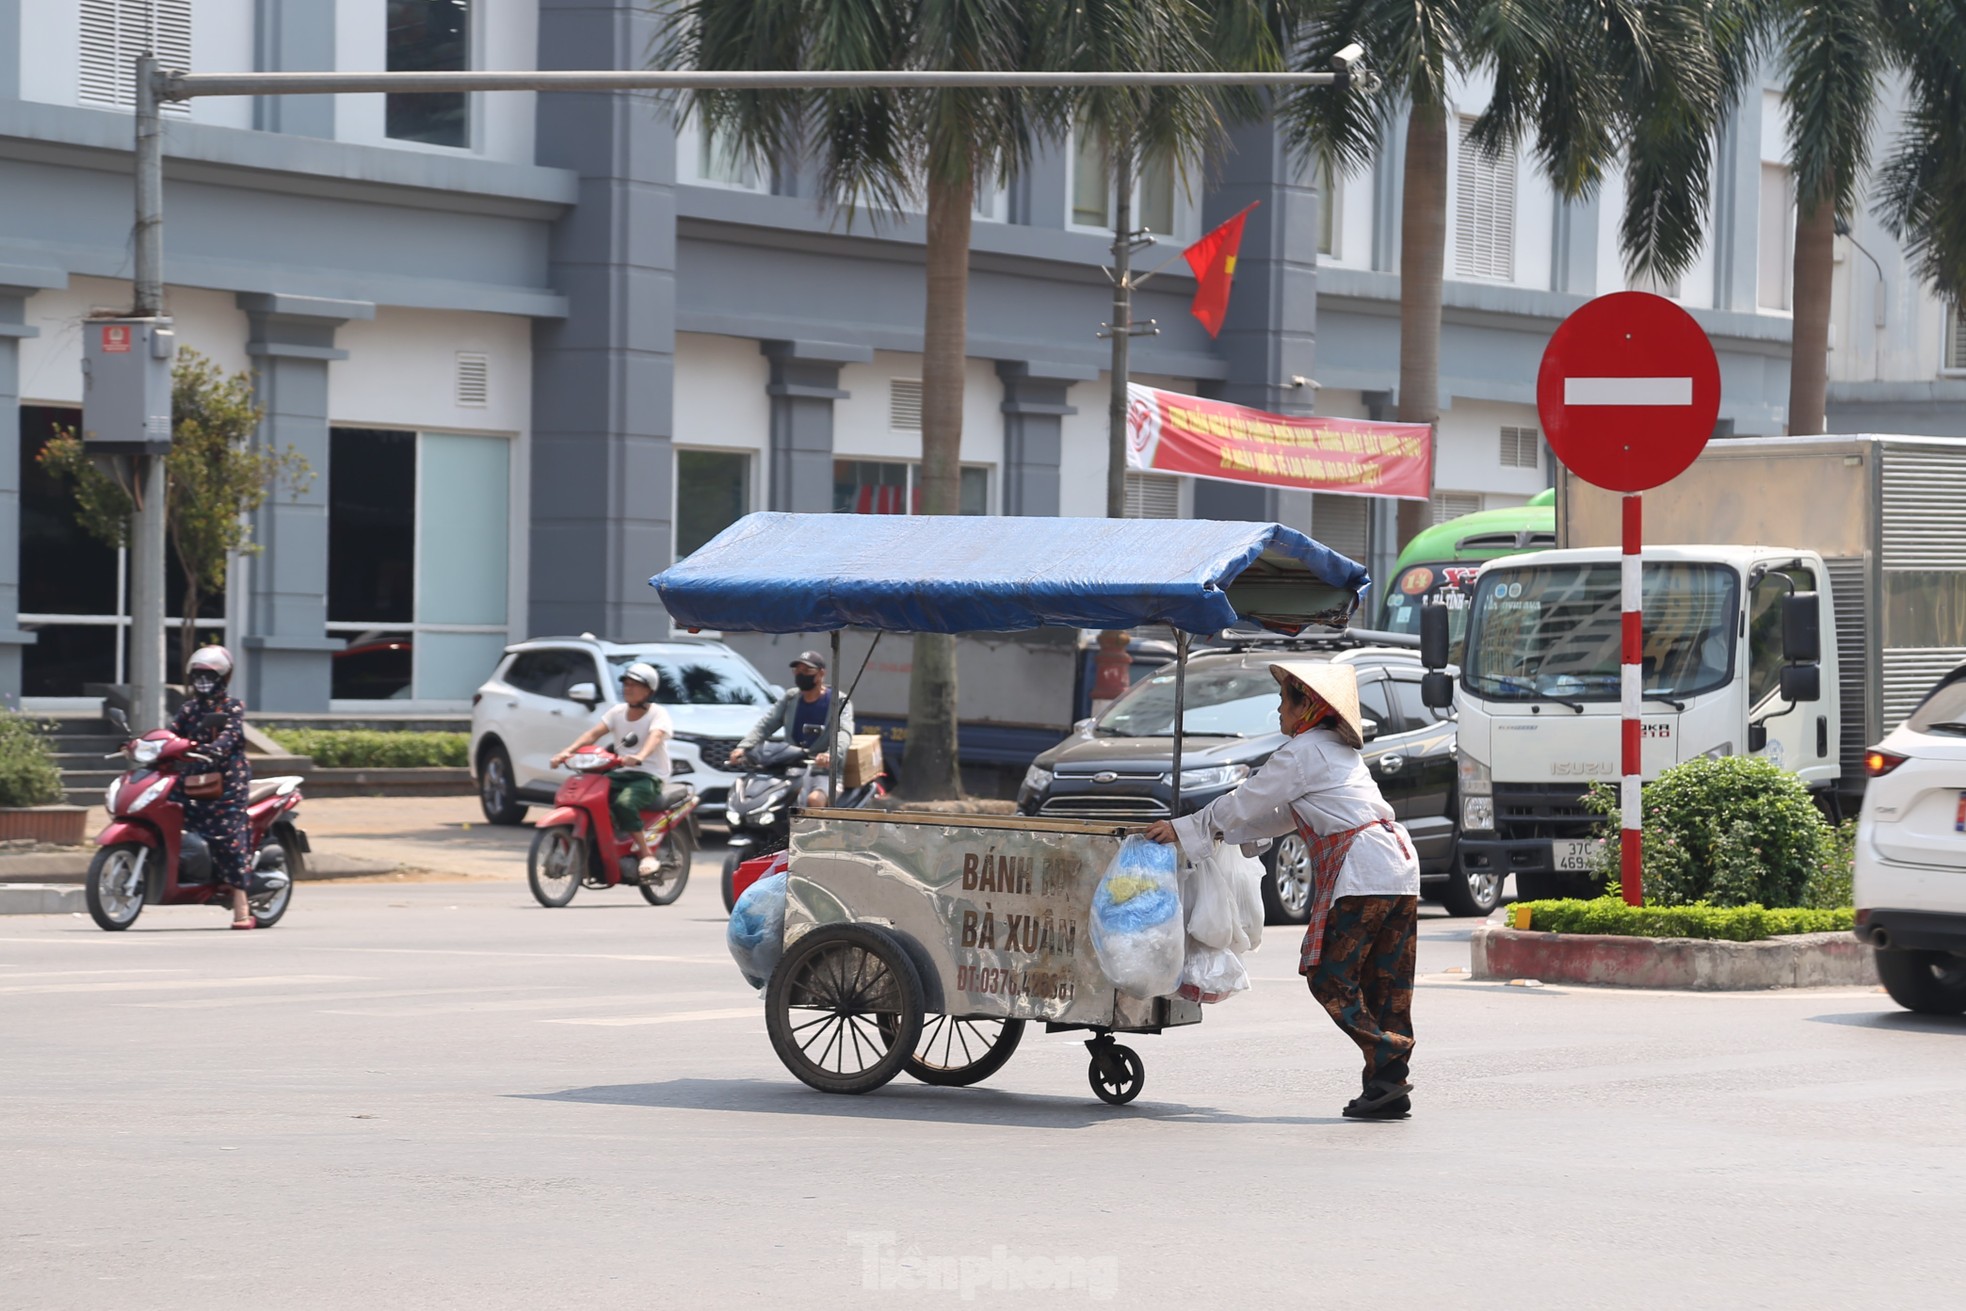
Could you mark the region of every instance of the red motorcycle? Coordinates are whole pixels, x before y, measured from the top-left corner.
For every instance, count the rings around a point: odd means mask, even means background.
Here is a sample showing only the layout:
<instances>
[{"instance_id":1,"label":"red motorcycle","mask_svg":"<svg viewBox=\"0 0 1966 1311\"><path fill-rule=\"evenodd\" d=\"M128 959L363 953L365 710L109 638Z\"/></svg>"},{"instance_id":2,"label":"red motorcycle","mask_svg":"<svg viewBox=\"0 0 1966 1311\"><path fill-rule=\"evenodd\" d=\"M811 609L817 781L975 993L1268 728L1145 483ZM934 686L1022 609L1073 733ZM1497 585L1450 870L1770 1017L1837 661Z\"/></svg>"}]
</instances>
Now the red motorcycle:
<instances>
[{"instance_id":1,"label":"red motorcycle","mask_svg":"<svg viewBox=\"0 0 1966 1311\"><path fill-rule=\"evenodd\" d=\"M607 888L627 884L638 887L650 905L669 905L680 896L687 882L696 840L694 812L700 800L688 785L665 785L655 810L641 812L645 838L659 865L655 873L645 878L638 873L639 858L628 835L616 833L611 810L608 773L622 765L622 759L611 751L591 746L573 754L566 763L575 773L556 793L554 809L538 820L528 859L528 877L532 892L542 906L553 908L567 906L580 887Z\"/></svg>"},{"instance_id":2,"label":"red motorcycle","mask_svg":"<svg viewBox=\"0 0 1966 1311\"><path fill-rule=\"evenodd\" d=\"M206 838L185 828L183 805L176 795L179 775L209 770L211 762L197 751L200 744L160 729L129 741L109 758L128 758L132 768L108 788L105 799L111 820L96 840L100 848L87 873L85 901L97 926L113 932L129 928L147 904L230 906L230 888L217 878ZM301 797L299 776L278 776L252 782L247 810L253 854L247 897L250 910L262 929L277 923L290 905L292 886L310 844L296 824ZM112 709L108 715L119 732L130 732L122 712Z\"/></svg>"}]
</instances>

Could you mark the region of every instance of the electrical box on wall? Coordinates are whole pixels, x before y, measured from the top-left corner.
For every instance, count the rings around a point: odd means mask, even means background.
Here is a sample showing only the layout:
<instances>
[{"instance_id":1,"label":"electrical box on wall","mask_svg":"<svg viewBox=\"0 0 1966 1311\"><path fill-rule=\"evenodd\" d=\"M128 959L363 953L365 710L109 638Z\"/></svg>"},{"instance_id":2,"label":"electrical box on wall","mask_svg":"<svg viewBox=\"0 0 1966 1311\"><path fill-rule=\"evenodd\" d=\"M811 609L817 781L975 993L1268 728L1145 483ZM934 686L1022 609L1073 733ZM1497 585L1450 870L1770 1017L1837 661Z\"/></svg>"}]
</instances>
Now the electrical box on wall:
<instances>
[{"instance_id":1,"label":"electrical box on wall","mask_svg":"<svg viewBox=\"0 0 1966 1311\"><path fill-rule=\"evenodd\" d=\"M172 432L171 397L175 339L169 318L95 318L84 322L84 408L82 428L85 450L92 455L165 454L170 448Z\"/></svg>"}]
</instances>

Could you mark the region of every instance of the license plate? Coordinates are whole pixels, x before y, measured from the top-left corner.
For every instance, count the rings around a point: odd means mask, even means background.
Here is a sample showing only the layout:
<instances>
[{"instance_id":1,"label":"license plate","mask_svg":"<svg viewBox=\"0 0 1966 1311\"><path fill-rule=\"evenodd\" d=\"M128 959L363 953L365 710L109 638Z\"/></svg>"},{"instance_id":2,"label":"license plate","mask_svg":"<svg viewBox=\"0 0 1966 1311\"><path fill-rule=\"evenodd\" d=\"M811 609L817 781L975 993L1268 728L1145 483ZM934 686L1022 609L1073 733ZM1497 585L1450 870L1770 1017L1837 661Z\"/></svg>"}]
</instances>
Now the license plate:
<instances>
[{"instance_id":1,"label":"license plate","mask_svg":"<svg viewBox=\"0 0 1966 1311\"><path fill-rule=\"evenodd\" d=\"M1564 839L1552 841L1552 868L1558 872L1570 872L1587 873L1593 869L1602 842L1595 840Z\"/></svg>"}]
</instances>

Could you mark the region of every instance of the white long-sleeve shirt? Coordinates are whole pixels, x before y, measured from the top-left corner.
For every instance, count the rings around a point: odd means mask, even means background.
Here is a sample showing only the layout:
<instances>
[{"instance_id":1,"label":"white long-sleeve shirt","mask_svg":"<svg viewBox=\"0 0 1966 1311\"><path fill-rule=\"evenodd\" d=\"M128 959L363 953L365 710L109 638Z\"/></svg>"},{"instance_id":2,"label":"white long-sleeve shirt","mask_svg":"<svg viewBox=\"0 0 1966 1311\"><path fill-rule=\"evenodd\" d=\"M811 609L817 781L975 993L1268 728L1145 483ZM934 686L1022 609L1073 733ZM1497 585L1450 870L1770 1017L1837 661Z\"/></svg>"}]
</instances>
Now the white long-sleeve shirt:
<instances>
[{"instance_id":1,"label":"white long-sleeve shirt","mask_svg":"<svg viewBox=\"0 0 1966 1311\"><path fill-rule=\"evenodd\" d=\"M1192 861L1206 856L1217 842L1244 843L1294 832L1299 816L1316 835L1341 832L1394 816L1359 752L1342 742L1333 731L1317 728L1293 736L1250 778L1196 813L1172 821L1183 853ZM1357 835L1339 875L1332 897L1419 894L1419 868L1410 836L1375 826Z\"/></svg>"}]
</instances>

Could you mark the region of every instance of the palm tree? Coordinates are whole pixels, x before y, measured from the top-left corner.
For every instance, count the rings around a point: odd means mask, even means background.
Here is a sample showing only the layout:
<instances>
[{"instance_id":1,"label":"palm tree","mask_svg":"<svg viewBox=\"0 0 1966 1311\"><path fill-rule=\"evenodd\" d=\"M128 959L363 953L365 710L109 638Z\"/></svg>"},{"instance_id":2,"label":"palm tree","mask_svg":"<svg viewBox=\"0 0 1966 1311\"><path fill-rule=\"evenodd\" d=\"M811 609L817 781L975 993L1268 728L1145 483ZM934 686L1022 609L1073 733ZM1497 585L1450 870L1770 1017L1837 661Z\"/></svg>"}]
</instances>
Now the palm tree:
<instances>
[{"instance_id":1,"label":"palm tree","mask_svg":"<svg viewBox=\"0 0 1966 1311\"><path fill-rule=\"evenodd\" d=\"M1613 0L1558 0L1531 7L1504 0L1313 0L1293 48L1299 68L1324 68L1343 45L1362 42L1381 81L1375 95L1348 88L1305 90L1292 96L1286 108L1294 139L1338 174L1365 168L1405 114L1400 263L1401 318L1397 419L1437 425L1439 346L1445 242L1449 95L1455 79L1480 71L1492 76L1495 94L1472 130L1476 146L1494 154L1526 139L1559 196L1575 201L1593 196L1608 168L1623 160L1630 180L1620 242L1632 271L1674 278L1695 260L1708 208L1713 132L1747 68L1722 38L1740 22L1730 6L1626 5ZM1407 541L1427 524L1425 503L1401 502L1400 537Z\"/></svg>"},{"instance_id":2,"label":"palm tree","mask_svg":"<svg viewBox=\"0 0 1966 1311\"><path fill-rule=\"evenodd\" d=\"M1966 12L1944 0L1912 0L1891 7L1886 20L1906 77L1907 108L1896 151L1880 171L1879 213L1908 250L1918 273L1937 294L1956 304L1966 299L1966 112Z\"/></svg>"},{"instance_id":3,"label":"palm tree","mask_svg":"<svg viewBox=\"0 0 1966 1311\"><path fill-rule=\"evenodd\" d=\"M1044 99L1026 91L1000 89L696 92L689 106L756 163L817 155L824 194L842 209L889 217L922 202L926 212L921 511L932 514L958 514L969 248L974 200L979 183L1014 172L1029 161L1035 140L1055 116ZM1041 62L1034 38L1044 20L1037 0L682 0L663 17L654 60L659 67L712 69L1029 71ZM902 786L910 795L930 799L960 795L956 745L956 671L954 639L925 633L915 638Z\"/></svg>"}]
</instances>

